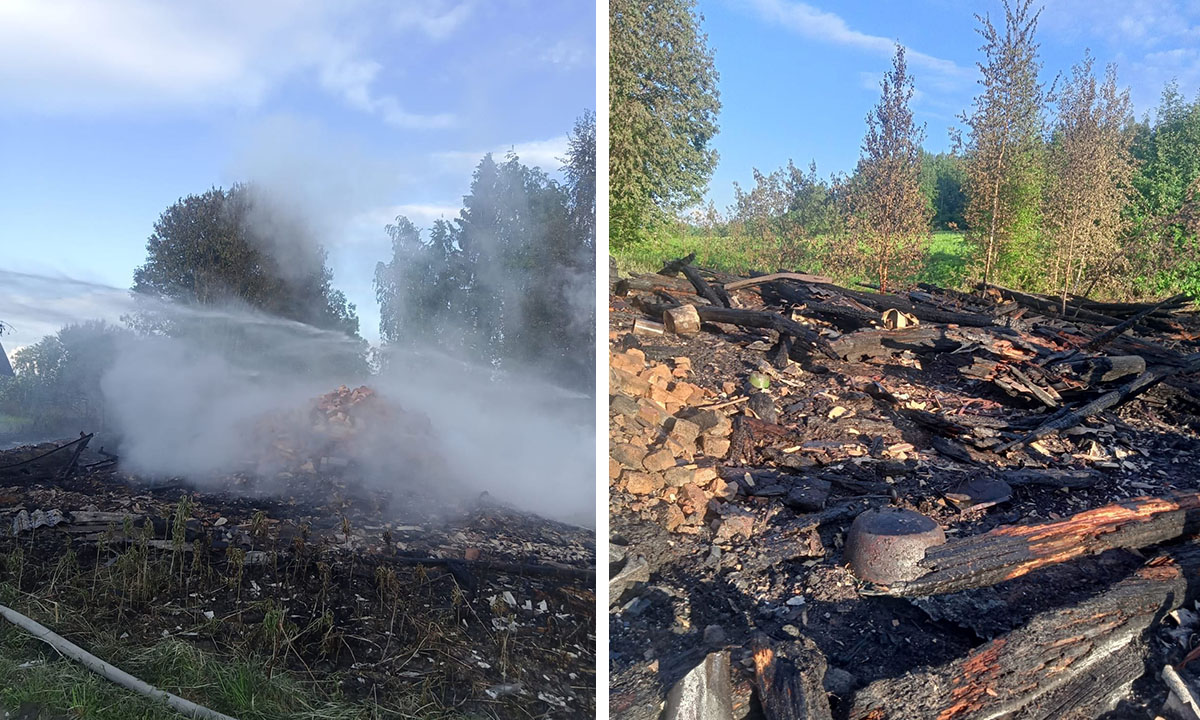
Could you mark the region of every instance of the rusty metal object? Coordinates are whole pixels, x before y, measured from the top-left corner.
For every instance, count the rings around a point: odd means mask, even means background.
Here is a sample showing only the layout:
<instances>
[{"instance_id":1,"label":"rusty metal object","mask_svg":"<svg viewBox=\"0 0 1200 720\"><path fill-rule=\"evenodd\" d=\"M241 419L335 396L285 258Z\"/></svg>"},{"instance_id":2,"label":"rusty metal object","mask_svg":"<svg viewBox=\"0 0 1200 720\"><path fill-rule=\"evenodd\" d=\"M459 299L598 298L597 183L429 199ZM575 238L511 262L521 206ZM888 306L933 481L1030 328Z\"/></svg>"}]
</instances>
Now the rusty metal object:
<instances>
[{"instance_id":1,"label":"rusty metal object","mask_svg":"<svg viewBox=\"0 0 1200 720\"><path fill-rule=\"evenodd\" d=\"M946 540L944 531L934 520L914 511L889 508L882 508L861 513L851 525L847 538L844 557L859 578L878 584L888 584L916 579L927 571L919 564L929 547L943 544Z\"/></svg>"}]
</instances>

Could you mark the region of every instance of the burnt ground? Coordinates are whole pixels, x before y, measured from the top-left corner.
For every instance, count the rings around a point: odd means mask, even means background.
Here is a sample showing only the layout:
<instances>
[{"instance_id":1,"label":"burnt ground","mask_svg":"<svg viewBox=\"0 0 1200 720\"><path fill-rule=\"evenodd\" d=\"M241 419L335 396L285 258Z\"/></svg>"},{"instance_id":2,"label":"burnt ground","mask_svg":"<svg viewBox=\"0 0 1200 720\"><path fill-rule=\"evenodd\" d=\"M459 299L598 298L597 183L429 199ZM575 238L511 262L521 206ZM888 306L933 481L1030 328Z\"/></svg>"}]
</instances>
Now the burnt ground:
<instances>
[{"instance_id":1,"label":"burnt ground","mask_svg":"<svg viewBox=\"0 0 1200 720\"><path fill-rule=\"evenodd\" d=\"M871 595L843 562L841 551L850 522L863 509L885 505L913 509L935 518L951 538L981 533L1001 525L1059 518L1131 497L1200 489L1200 440L1196 405L1179 401L1178 393L1154 391L1030 447L1001 453L934 449L935 435L903 410L1037 421L1051 415L1047 409L960 373L971 353L919 355L903 352L862 362L832 360L815 354L776 370L767 361L778 334L706 323L699 335L634 334L634 319L647 317L633 298L612 296L610 306L610 350L614 358L632 349L644 354L646 365L691 368L674 376L708 391L700 406L713 405L737 417L751 392L746 379L755 370L771 376L770 394L786 437L757 438L739 453L737 436L727 456L697 454L693 464L716 469L722 479L737 484L722 497L708 489L708 510L672 529L671 497L628 490L628 475L613 460L610 514L613 576L636 555L647 559L650 579L623 590L610 609L610 707L614 718L657 718L668 690L712 650L731 650L736 717L762 716L752 692L751 637L760 632L783 644L804 635L814 640L831 667L825 678L835 719L847 717L854 692L876 680L943 665L997 635L1021 626L1038 612L1074 604L1104 590L1139 567L1146 558L1134 551L1115 551L1047 568L999 585L916 601ZM1156 674L1165 662L1178 662L1199 639L1167 622L1152 631L1146 675L1106 718L1154 718L1168 693ZM779 473L834 479L831 495L820 514L793 509L782 502L786 488L770 487ZM992 506L960 507L951 496L969 479L1004 478L1012 482L1011 498ZM770 539L819 521L817 551L781 560ZM1071 473L1073 488L1018 483L1020 470ZM640 428L612 410L613 446L636 439ZM753 515L750 535L721 532L723 522L735 512ZM638 395L622 385L630 375L613 376L612 398ZM734 306L762 307L761 297L740 297ZM877 396L880 387L902 402L898 406Z\"/></svg>"},{"instance_id":2,"label":"burnt ground","mask_svg":"<svg viewBox=\"0 0 1200 720\"><path fill-rule=\"evenodd\" d=\"M416 485L397 497L357 485L353 465L292 479L285 494L259 489L253 475L233 475L200 490L179 479L136 478L89 449L80 459L78 471L66 478L50 464L0 476L0 581L6 601L87 649L96 634L122 628L121 642L135 647L174 637L221 656L258 659L270 672L286 672L337 697L364 702L364 717L450 716L512 718L573 718L595 714L594 532L529 515L479 499L453 505ZM0 451L0 467L27 460L53 445ZM414 509L439 506L437 518Z\"/></svg>"}]
</instances>

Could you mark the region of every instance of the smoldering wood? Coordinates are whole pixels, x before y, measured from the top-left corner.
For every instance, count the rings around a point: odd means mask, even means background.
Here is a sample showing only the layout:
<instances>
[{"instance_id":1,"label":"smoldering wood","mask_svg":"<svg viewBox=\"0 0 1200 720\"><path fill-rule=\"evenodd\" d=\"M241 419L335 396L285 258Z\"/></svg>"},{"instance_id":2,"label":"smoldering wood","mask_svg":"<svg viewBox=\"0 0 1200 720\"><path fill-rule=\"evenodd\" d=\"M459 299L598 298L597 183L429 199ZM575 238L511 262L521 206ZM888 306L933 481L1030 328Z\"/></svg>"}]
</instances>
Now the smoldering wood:
<instances>
[{"instance_id":1,"label":"smoldering wood","mask_svg":"<svg viewBox=\"0 0 1200 720\"><path fill-rule=\"evenodd\" d=\"M788 318L773 312L704 306L696 308L701 320L705 322L726 323L743 327L752 327L762 329L770 329L780 333L789 335L818 350L832 359L837 359L828 341L812 330Z\"/></svg>"},{"instance_id":2,"label":"smoldering wood","mask_svg":"<svg viewBox=\"0 0 1200 720\"><path fill-rule=\"evenodd\" d=\"M991 289L996 291L1007 300L1016 302L1023 306L1040 313L1055 317L1073 318L1104 326L1119 325L1122 320L1111 316L1085 309L1068 305L1068 312L1064 313L1059 302L1052 299L1026 293L989 283L985 286L980 283L975 286L980 290Z\"/></svg>"},{"instance_id":3,"label":"smoldering wood","mask_svg":"<svg viewBox=\"0 0 1200 720\"><path fill-rule=\"evenodd\" d=\"M1081 489L1095 486L1101 480L1101 475L1097 471L1046 469L1042 470L1023 468L1002 471L998 476L1012 486L1041 486L1074 489Z\"/></svg>"},{"instance_id":4,"label":"smoldering wood","mask_svg":"<svg viewBox=\"0 0 1200 720\"><path fill-rule=\"evenodd\" d=\"M1187 294L1180 293L1158 302L1106 302L1096 301L1074 295L1070 295L1070 303L1091 310L1119 317L1145 314L1148 310L1152 314L1164 317L1170 317L1173 310L1178 310L1187 306L1190 300Z\"/></svg>"},{"instance_id":5,"label":"smoldering wood","mask_svg":"<svg viewBox=\"0 0 1200 720\"><path fill-rule=\"evenodd\" d=\"M817 287L829 294L850 299L874 310L877 314L889 309L899 310L912 315L925 322L961 325L971 327L985 327L993 324L993 318L978 313L950 312L920 304L896 295L856 291L833 285L810 286L785 282L774 282L771 287L783 298L794 303L822 303L822 308L829 312L836 312L828 310L831 304L825 303L814 293L813 288Z\"/></svg>"},{"instance_id":6,"label":"smoldering wood","mask_svg":"<svg viewBox=\"0 0 1200 720\"><path fill-rule=\"evenodd\" d=\"M1200 549L1192 542L1170 550L1166 556L1156 558L1106 591L1072 606L1043 612L1022 627L990 641L948 664L877 681L857 692L849 717L853 720L886 720L892 718L938 718L942 720L982 720L986 718L1099 718L1113 700L1127 692L1130 683L1145 672L1146 648L1139 637L1162 615L1194 599L1200 582Z\"/></svg>"},{"instance_id":7,"label":"smoldering wood","mask_svg":"<svg viewBox=\"0 0 1200 720\"><path fill-rule=\"evenodd\" d=\"M0 479L11 480L27 477L53 477L59 479L66 479L74 472L80 457L95 434L81 434L79 438L55 447L25 460L0 466Z\"/></svg>"},{"instance_id":8,"label":"smoldering wood","mask_svg":"<svg viewBox=\"0 0 1200 720\"><path fill-rule=\"evenodd\" d=\"M1086 343L1080 350L1084 352L1094 352L1100 349L1124 332L1136 326L1142 319L1167 306L1167 304L1179 298L1187 298L1183 295L1178 295L1163 301L1156 305L1148 307L1098 335Z\"/></svg>"},{"instance_id":9,"label":"smoldering wood","mask_svg":"<svg viewBox=\"0 0 1200 720\"><path fill-rule=\"evenodd\" d=\"M667 262L659 274L667 276L671 276L681 272L692 285L698 295L714 305L721 307L731 307L731 302L728 294L722 286L715 288L709 284L691 264L695 258L695 253L688 254L690 255Z\"/></svg>"},{"instance_id":10,"label":"smoldering wood","mask_svg":"<svg viewBox=\"0 0 1200 720\"><path fill-rule=\"evenodd\" d=\"M1020 577L1036 570L1084 556L1095 555L1114 549L1137 549L1174 540L1200 531L1200 493L1179 492L1160 497L1141 497L1084 511L1065 519L1031 524L1002 526L985 533L953 540L927 550L920 564L926 573L911 581L873 589L873 593L896 596L923 596L988 586Z\"/></svg>"},{"instance_id":11,"label":"smoldering wood","mask_svg":"<svg viewBox=\"0 0 1200 720\"><path fill-rule=\"evenodd\" d=\"M760 633L752 643L756 689L765 720L833 720L823 681L827 666L824 655L810 639L803 637L791 644L774 643Z\"/></svg>"},{"instance_id":12,"label":"smoldering wood","mask_svg":"<svg viewBox=\"0 0 1200 720\"><path fill-rule=\"evenodd\" d=\"M768 311L750 310L709 306L696 307L697 312L703 322L734 325L744 327L774 330L779 333L789 335L832 359L837 359L827 340L814 331L780 314ZM643 300L638 304L645 312L658 316L673 306Z\"/></svg>"},{"instance_id":13,"label":"smoldering wood","mask_svg":"<svg viewBox=\"0 0 1200 720\"><path fill-rule=\"evenodd\" d=\"M907 351L919 354L951 351L960 347L960 343L952 338L948 337L944 328L916 326L899 330L864 330L844 335L831 342L831 346L840 359L854 362L882 357L886 357Z\"/></svg>"},{"instance_id":14,"label":"smoldering wood","mask_svg":"<svg viewBox=\"0 0 1200 720\"><path fill-rule=\"evenodd\" d=\"M1140 375L1146 371L1146 363L1143 357L1135 355L1124 356L1104 356L1084 358L1066 361L1062 364L1067 367L1081 380L1090 384L1098 384L1109 383L1133 375Z\"/></svg>"}]
</instances>

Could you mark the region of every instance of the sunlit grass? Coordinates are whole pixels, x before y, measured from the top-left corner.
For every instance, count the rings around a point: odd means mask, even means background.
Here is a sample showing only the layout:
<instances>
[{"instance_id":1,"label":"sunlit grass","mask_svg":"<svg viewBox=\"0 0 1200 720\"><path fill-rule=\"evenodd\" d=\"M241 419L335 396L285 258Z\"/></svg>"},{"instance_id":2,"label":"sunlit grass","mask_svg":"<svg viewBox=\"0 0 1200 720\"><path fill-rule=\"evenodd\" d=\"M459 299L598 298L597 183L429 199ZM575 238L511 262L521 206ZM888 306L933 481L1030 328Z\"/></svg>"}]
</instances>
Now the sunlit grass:
<instances>
[{"instance_id":1,"label":"sunlit grass","mask_svg":"<svg viewBox=\"0 0 1200 720\"><path fill-rule=\"evenodd\" d=\"M817 265L799 266L796 259L804 256L800 249L787 244L750 237L734 237L711 235L695 235L679 236L664 235L647 239L638 245L613 251L620 269L625 272L654 272L662 268L664 261L696 253L695 265L734 274L788 270L830 274L838 283L849 284L866 278L839 275ZM960 289L966 279L969 250L961 232L939 231L931 235L927 264L917 279L944 287Z\"/></svg>"}]
</instances>

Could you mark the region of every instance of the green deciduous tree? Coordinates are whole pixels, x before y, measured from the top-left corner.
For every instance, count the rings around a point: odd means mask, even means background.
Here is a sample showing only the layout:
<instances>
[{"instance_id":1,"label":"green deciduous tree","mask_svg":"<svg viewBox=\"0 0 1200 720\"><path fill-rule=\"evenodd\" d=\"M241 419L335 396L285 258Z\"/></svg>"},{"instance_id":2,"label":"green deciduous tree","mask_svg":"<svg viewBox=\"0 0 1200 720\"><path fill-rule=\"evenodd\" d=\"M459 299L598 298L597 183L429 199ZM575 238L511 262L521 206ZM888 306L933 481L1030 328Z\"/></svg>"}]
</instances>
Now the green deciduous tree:
<instances>
[{"instance_id":1,"label":"green deciduous tree","mask_svg":"<svg viewBox=\"0 0 1200 720\"><path fill-rule=\"evenodd\" d=\"M848 241L842 245L845 261L870 272L884 293L896 283L910 279L919 268L929 242L931 211L920 187L922 127L915 126L910 104L914 91L913 79L907 72L904 47L897 45L892 70L886 73L881 84L882 94L879 102L867 117L867 132L863 142L859 161L848 189Z\"/></svg>"},{"instance_id":2,"label":"green deciduous tree","mask_svg":"<svg viewBox=\"0 0 1200 720\"><path fill-rule=\"evenodd\" d=\"M981 255L983 282L991 282L998 262L1013 248L1027 247L1036 240L1040 194L1041 141L1043 129L1044 90L1039 80L1038 46L1034 39L1039 13L1032 10L1032 0L1004 1L1005 21L1003 33L994 26L989 17L976 14L986 62L979 63L982 91L975 97L973 110L961 118L968 134L957 144L965 159L966 219L970 227L967 237Z\"/></svg>"},{"instance_id":3,"label":"green deciduous tree","mask_svg":"<svg viewBox=\"0 0 1200 720\"><path fill-rule=\"evenodd\" d=\"M130 331L99 321L91 321L80 324L71 324L14 354L13 367L17 375L5 383L0 394L0 413L19 417L28 424L27 429L49 432L72 432L85 428L92 431L106 429L105 404L101 390L101 377L114 361L118 344Z\"/></svg>"},{"instance_id":4,"label":"green deciduous tree","mask_svg":"<svg viewBox=\"0 0 1200 720\"><path fill-rule=\"evenodd\" d=\"M807 172L803 171L790 160L786 166L768 174L753 169L754 186L747 191L734 182L735 203L728 208L728 231L735 238L754 238L763 247L774 246L773 258L763 261L779 267L816 268L826 261L829 247L829 237L839 231L841 219L832 184L818 177L815 163L810 164ZM714 228L720 220L714 210L705 221Z\"/></svg>"},{"instance_id":5,"label":"green deciduous tree","mask_svg":"<svg viewBox=\"0 0 1200 720\"><path fill-rule=\"evenodd\" d=\"M289 235L305 232L300 225L261 221L262 198L256 197L251 186L236 185L228 190L217 188L181 199L161 214L148 241L146 262L134 271L134 291L154 295L185 304L214 305L233 301L244 303L257 310L324 329L356 335L359 327L354 305L348 303L343 293L332 288L332 273L325 262L325 251L312 239Z\"/></svg>"},{"instance_id":6,"label":"green deciduous tree","mask_svg":"<svg viewBox=\"0 0 1200 720\"><path fill-rule=\"evenodd\" d=\"M596 114L589 110L578 118L568 138L568 147L562 170L568 192L570 220L574 234L578 237L587 239L589 247L594 248L596 229Z\"/></svg>"},{"instance_id":7,"label":"green deciduous tree","mask_svg":"<svg viewBox=\"0 0 1200 720\"><path fill-rule=\"evenodd\" d=\"M720 107L717 83L718 77L693 0L610 0L610 243L617 246L636 242L642 233L674 211L699 202L718 157L710 142L718 130L716 120Z\"/></svg>"},{"instance_id":8,"label":"green deciduous tree","mask_svg":"<svg viewBox=\"0 0 1200 720\"><path fill-rule=\"evenodd\" d=\"M1045 226L1046 244L1053 253L1053 285L1059 290L1064 309L1068 294L1075 292L1086 278L1096 279L1101 273L1114 273L1119 267L1111 261L1120 253L1127 222L1123 212L1129 199L1134 168L1129 148L1132 137L1126 130L1131 118L1129 92L1117 89L1115 66L1108 66L1104 83L1098 87L1093 71L1094 59L1088 54L1081 63L1073 67L1070 77L1055 94L1057 117L1046 154L1047 170L1042 218Z\"/></svg>"}]
</instances>

